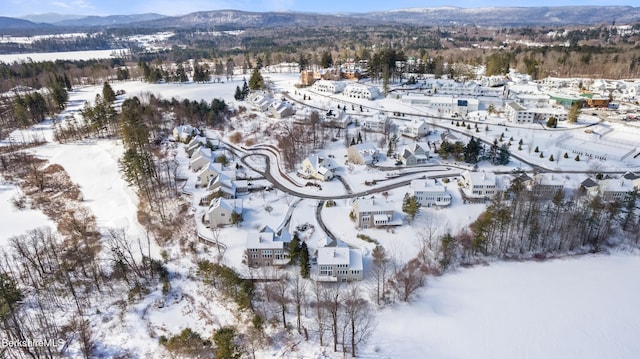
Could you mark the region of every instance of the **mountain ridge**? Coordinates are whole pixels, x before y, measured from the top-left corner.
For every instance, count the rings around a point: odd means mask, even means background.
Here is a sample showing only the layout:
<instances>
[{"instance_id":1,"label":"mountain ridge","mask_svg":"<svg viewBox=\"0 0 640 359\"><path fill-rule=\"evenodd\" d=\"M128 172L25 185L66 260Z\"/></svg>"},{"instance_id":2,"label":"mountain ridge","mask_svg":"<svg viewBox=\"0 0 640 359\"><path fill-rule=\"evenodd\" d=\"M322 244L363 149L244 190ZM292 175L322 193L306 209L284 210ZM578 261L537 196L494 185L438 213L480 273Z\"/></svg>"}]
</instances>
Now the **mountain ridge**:
<instances>
[{"instance_id":1,"label":"mountain ridge","mask_svg":"<svg viewBox=\"0 0 640 359\"><path fill-rule=\"evenodd\" d=\"M593 25L601 23L622 23L629 24L640 21L640 7L624 6L498 7L468 8L449 6L441 7L417 7L396 9L385 11L355 13L351 12L319 13L289 11L255 12L228 9L196 12L178 16L167 16L154 13L125 15L91 16L45 24L30 22L24 19L6 18L0 22L0 28L36 28L40 26L77 27L112 27L116 26L131 27L172 28L226 26L245 27L327 26L350 26L392 23L414 26L434 26L465 25L487 27L551 26L574 25ZM13 19L27 22L11 22L7 19Z\"/></svg>"}]
</instances>

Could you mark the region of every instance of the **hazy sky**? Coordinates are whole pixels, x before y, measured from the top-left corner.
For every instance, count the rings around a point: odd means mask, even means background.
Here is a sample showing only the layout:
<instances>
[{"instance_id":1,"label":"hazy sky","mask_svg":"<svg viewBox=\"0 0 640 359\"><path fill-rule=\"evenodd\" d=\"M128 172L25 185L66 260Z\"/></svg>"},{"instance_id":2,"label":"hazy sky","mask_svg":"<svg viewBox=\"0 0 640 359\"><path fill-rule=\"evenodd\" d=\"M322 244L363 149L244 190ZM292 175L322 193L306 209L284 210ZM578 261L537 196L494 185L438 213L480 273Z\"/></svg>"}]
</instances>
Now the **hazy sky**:
<instances>
[{"instance_id":1,"label":"hazy sky","mask_svg":"<svg viewBox=\"0 0 640 359\"><path fill-rule=\"evenodd\" d=\"M39 14L53 12L62 14L101 15L131 14L152 12L167 15L181 15L197 11L228 9L263 12L268 11L289 10L327 13L340 12L363 12L415 7L457 6L471 8L476 7L499 6L553 6L576 5L626 5L639 6L638 0L541 0L537 1L525 0L432 0L428 1L408 0L385 1L381 0L326 0L322 1L308 0L267 0L263 1L249 0L228 1L223 0L75 0L0 0L0 16L16 17L33 14Z\"/></svg>"}]
</instances>

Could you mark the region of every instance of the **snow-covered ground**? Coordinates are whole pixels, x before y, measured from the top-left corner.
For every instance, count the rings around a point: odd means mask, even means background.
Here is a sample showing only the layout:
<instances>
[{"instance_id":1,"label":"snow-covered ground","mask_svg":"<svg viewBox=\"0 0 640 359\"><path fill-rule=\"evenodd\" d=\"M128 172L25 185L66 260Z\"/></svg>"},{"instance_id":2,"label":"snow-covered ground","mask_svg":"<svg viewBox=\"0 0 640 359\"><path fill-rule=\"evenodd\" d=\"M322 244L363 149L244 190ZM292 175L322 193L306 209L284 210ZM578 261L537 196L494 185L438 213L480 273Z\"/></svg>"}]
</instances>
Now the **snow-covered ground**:
<instances>
[{"instance_id":1,"label":"snow-covered ground","mask_svg":"<svg viewBox=\"0 0 640 359\"><path fill-rule=\"evenodd\" d=\"M489 266L465 269L430 280L417 302L383 310L377 317L378 325L364 358L461 358L491 359L510 358L553 359L570 358L607 358L628 359L637 358L640 348L637 334L640 329L640 281L637 276L640 271L640 256L615 254L578 257L545 262L505 263L493 263Z\"/></svg>"},{"instance_id":2,"label":"snow-covered ground","mask_svg":"<svg viewBox=\"0 0 640 359\"><path fill-rule=\"evenodd\" d=\"M21 191L14 184L4 183L2 177L0 177L0 250L9 244L10 238L20 235L25 234L27 231L47 226L55 229L55 225L41 210L34 210L29 208L28 203L26 208L21 210L14 207L13 200L22 196Z\"/></svg>"},{"instance_id":3,"label":"snow-covered ground","mask_svg":"<svg viewBox=\"0 0 640 359\"><path fill-rule=\"evenodd\" d=\"M640 310L635 306L640 298L640 282L634 276L640 268L640 257L623 255L583 257L539 263L494 263L489 266L462 270L437 278L432 278L416 303L388 308L377 315L378 326L362 355L367 358L599 358L603 357L634 358L640 350L640 343L632 337L640 328ZM168 268L173 275L171 293L166 299L157 289L126 312L123 323L113 319L120 312L114 306L101 308L103 315L95 329L96 335L105 344L139 351L141 356L158 357L157 335L172 335L189 326L204 334L234 321L233 310L218 298L211 298L193 277L193 258L186 256L176 246L168 248ZM96 217L99 228L123 227L132 238L145 236L136 218L137 197L120 176L117 162L122 152L122 145L113 140L96 140L63 144L49 143L31 150L39 156L63 166L73 181L80 186L85 203ZM367 255L374 246L356 238L360 232L380 241L397 259L407 260L416 255L419 246L417 232L428 217L438 222L440 232L455 232L475 219L484 208L482 204L463 204L454 179L447 186L453 198L451 207L439 210L423 210L412 226L406 224L391 231L372 229L357 231L348 216L352 199L337 200L337 206L322 209L322 217L332 231ZM241 226L222 228L220 241L226 245L224 263L241 269L246 233L266 225L276 227L284 221L296 199L276 190L270 192L244 195L245 221ZM173 96L196 101L223 98L232 105L235 87L242 84L241 76L232 81L220 84L147 84L136 81L114 82L113 90L125 90L128 96L156 93L167 99ZM0 187L0 240L47 223L46 217L37 211L16 212L9 203L16 190L10 184ZM325 236L315 218L316 200L307 199L298 203L291 214L291 228L307 223L314 226L303 235L313 249ZM356 166L340 170L355 192L376 189L363 183L367 180L379 179L382 185L420 176L388 179L383 171ZM528 147L539 140L550 141L559 131L528 133L537 129L514 126L504 136L524 140L522 157L548 165L548 159L541 159ZM71 92L69 106L58 118L77 115L85 101L91 101L101 90L101 86L78 88ZM335 181L321 189L289 186L299 192L327 197L346 194L346 189ZM295 74L269 74L268 78L284 91L294 93ZM336 140L319 153L333 155L342 167L346 152L342 142ZM361 100L367 107L394 111L406 110L391 99L380 101ZM401 217L400 202L407 188L389 190L389 199ZM318 346L302 343L299 354L304 357L319 357ZM51 121L39 125L34 132L51 142ZM559 164L577 170L590 169L587 161L578 163L571 158ZM481 135L489 139L505 131L494 118L490 130ZM314 94L312 105L320 107L334 106L338 103ZM23 132L13 134L14 141L30 137ZM254 121L278 121L259 114ZM215 258L216 250L212 249L201 258ZM610 162L607 167L620 168L618 162ZM290 172L290 177L301 183L305 182ZM184 154L180 154L181 166L186 165ZM160 248L154 248L153 256L158 258ZM460 172L456 169L449 174L454 177ZM270 154L273 165L277 155ZM294 97L303 97L300 90ZM265 206L273 207L269 214Z\"/></svg>"},{"instance_id":4,"label":"snow-covered ground","mask_svg":"<svg viewBox=\"0 0 640 359\"><path fill-rule=\"evenodd\" d=\"M76 61L96 59L104 59L118 57L122 57L123 54L128 54L129 50L127 49L112 49L110 50L73 51L63 52L35 53L15 54L0 54L0 62L6 63L34 61L35 62L65 60Z\"/></svg>"}]
</instances>

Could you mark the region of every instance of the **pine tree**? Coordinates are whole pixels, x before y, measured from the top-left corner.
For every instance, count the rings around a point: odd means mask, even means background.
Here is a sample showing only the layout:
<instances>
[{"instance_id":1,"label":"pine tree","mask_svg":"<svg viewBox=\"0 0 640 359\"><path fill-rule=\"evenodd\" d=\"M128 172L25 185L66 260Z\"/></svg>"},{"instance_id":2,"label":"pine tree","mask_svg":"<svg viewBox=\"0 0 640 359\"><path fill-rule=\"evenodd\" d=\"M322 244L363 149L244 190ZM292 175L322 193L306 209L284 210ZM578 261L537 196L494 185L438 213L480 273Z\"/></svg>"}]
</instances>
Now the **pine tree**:
<instances>
[{"instance_id":1,"label":"pine tree","mask_svg":"<svg viewBox=\"0 0 640 359\"><path fill-rule=\"evenodd\" d=\"M290 260L290 264L295 264L297 263L299 258L300 258L301 248L300 242L297 231L293 236L292 240L289 243L287 248Z\"/></svg>"},{"instance_id":2,"label":"pine tree","mask_svg":"<svg viewBox=\"0 0 640 359\"><path fill-rule=\"evenodd\" d=\"M243 100L243 95L241 90L239 86L236 86L236 90L234 96L235 100L239 100L237 101Z\"/></svg>"},{"instance_id":3,"label":"pine tree","mask_svg":"<svg viewBox=\"0 0 640 359\"><path fill-rule=\"evenodd\" d=\"M264 87L264 80L258 69L259 68L254 68L254 70L250 78L249 83L249 89L253 90L257 90L265 88Z\"/></svg>"},{"instance_id":4,"label":"pine tree","mask_svg":"<svg viewBox=\"0 0 640 359\"><path fill-rule=\"evenodd\" d=\"M116 95L109 83L105 81L103 85L102 93L102 97L106 103L110 105L114 103L116 99Z\"/></svg>"},{"instance_id":5,"label":"pine tree","mask_svg":"<svg viewBox=\"0 0 640 359\"><path fill-rule=\"evenodd\" d=\"M223 327L215 331L213 336L213 340L215 344L216 348L216 358L233 359L238 359L242 357L242 354L240 349L236 343L236 330L232 327Z\"/></svg>"},{"instance_id":6,"label":"pine tree","mask_svg":"<svg viewBox=\"0 0 640 359\"><path fill-rule=\"evenodd\" d=\"M510 153L508 146L509 145L503 144L498 151L497 162L498 165L506 165L509 163Z\"/></svg>"},{"instance_id":7,"label":"pine tree","mask_svg":"<svg viewBox=\"0 0 640 359\"><path fill-rule=\"evenodd\" d=\"M420 204L415 196L410 196L407 192L404 197L402 207L402 211L406 213L410 219L410 221L414 221L413 220L419 211L420 209Z\"/></svg>"},{"instance_id":8,"label":"pine tree","mask_svg":"<svg viewBox=\"0 0 640 359\"><path fill-rule=\"evenodd\" d=\"M300 275L304 278L309 278L310 274L310 257L308 248L306 242L302 242L302 243L300 247Z\"/></svg>"}]
</instances>

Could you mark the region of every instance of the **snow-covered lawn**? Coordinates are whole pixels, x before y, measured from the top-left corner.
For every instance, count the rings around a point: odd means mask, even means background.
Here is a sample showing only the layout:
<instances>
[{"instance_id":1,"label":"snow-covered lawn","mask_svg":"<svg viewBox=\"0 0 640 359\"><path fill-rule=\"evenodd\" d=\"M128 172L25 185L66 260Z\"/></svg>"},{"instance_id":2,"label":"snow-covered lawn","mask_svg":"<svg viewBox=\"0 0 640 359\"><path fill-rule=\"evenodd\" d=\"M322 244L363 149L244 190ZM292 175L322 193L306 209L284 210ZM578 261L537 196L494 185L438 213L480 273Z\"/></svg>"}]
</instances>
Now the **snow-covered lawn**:
<instances>
[{"instance_id":1,"label":"snow-covered lawn","mask_svg":"<svg viewBox=\"0 0 640 359\"><path fill-rule=\"evenodd\" d=\"M99 229L114 228L122 228L126 230L128 236L134 240L146 238L146 234L137 221L137 209L138 201L134 191L123 179L119 170L118 161L123 151L122 144L114 140L92 140L80 142L63 144L51 143L36 148L32 151L39 157L47 160L53 164L60 164L69 175L72 181L79 185L84 199L84 203L96 217ZM152 248L152 253L159 257L160 252L157 248Z\"/></svg>"},{"instance_id":2,"label":"snow-covered lawn","mask_svg":"<svg viewBox=\"0 0 640 359\"><path fill-rule=\"evenodd\" d=\"M637 275L640 271L640 257L634 255L615 254L589 256L540 262L510 263L493 263L489 266L465 269L430 280L417 302L383 310L378 317L377 329L371 339L366 358L493 358L529 358L533 359L576 358L637 358L640 348L637 334L640 329L640 282Z\"/></svg>"},{"instance_id":3,"label":"snow-covered lawn","mask_svg":"<svg viewBox=\"0 0 640 359\"><path fill-rule=\"evenodd\" d=\"M16 209L13 204L13 199L21 196L21 192L15 185L7 183L2 183L3 180L0 176L0 249L8 245L10 238L16 236L24 234L28 231L41 227L48 226L52 228L56 227L54 223L43 213L39 210L33 210L28 207L23 210Z\"/></svg>"}]
</instances>

